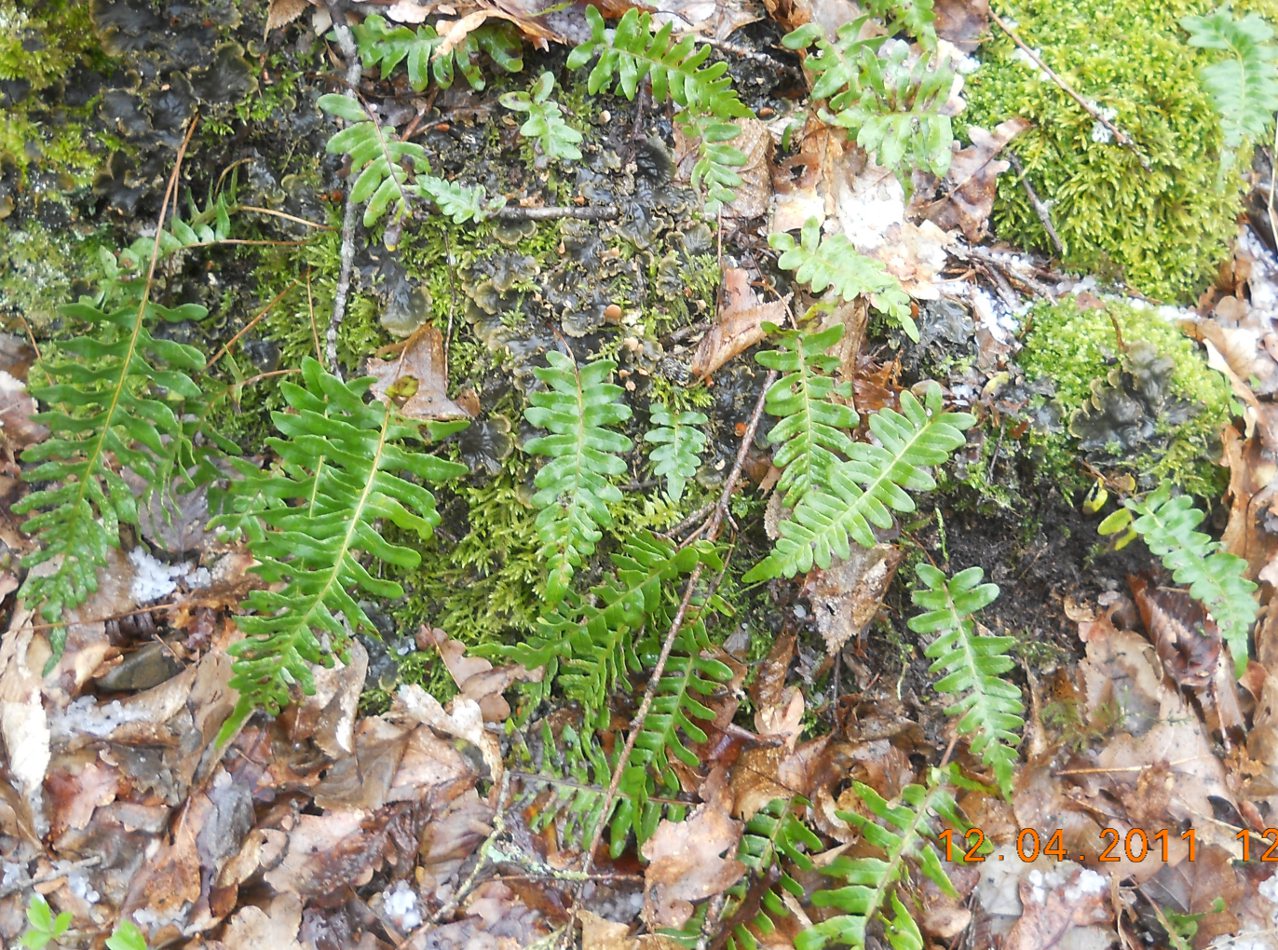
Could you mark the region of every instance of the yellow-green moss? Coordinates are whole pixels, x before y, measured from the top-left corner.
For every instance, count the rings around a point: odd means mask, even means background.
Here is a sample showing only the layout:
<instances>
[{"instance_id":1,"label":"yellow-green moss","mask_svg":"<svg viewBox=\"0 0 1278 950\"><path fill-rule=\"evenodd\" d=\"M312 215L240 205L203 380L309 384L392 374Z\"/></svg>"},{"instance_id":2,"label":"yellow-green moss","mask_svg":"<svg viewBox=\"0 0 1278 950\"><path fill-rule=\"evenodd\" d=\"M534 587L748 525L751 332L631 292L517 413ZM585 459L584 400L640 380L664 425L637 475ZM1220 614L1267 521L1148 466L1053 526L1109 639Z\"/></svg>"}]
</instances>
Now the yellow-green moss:
<instances>
[{"instance_id":1,"label":"yellow-green moss","mask_svg":"<svg viewBox=\"0 0 1278 950\"><path fill-rule=\"evenodd\" d=\"M1220 123L1196 75L1206 56L1189 46L1176 20L1186 14L1207 12L1217 4L1203 0L1086 0L1066 4L1053 0L1001 0L995 6L1043 61L1083 96L1113 113L1112 121L1135 141L1151 167L1144 169L1136 153L1114 142L1102 142L1106 129L1030 62L1005 33L991 25L992 37L979 51L983 66L967 79L965 121L988 128L1009 117L1020 116L1034 123L1009 146L1022 163L1029 183L1049 209L1054 226L1066 246L1066 266L1125 279L1131 286L1157 299L1188 301L1208 283L1233 234L1242 180L1236 171L1222 171ZM1020 246L1056 253L1018 175L1001 175L993 222L998 236ZM1273 0L1260 0L1244 5L1274 19L1278 6Z\"/></svg>"},{"instance_id":2,"label":"yellow-green moss","mask_svg":"<svg viewBox=\"0 0 1278 950\"><path fill-rule=\"evenodd\" d=\"M1105 379L1124 357L1115 328L1117 322L1125 347L1143 340L1173 362L1167 382L1167 398L1188 406L1194 412L1187 422L1177 426L1158 425L1158 435L1167 442L1162 449L1088 459L1108 474L1131 473L1145 488L1167 480L1187 492L1210 499L1220 495L1223 470L1217 466L1220 431L1233 415L1234 402L1228 381L1208 366L1198 347L1154 310L1110 301L1102 309L1081 309L1071 297L1055 303L1036 307L1029 315L1030 325L1019 360L1030 383L1050 384L1054 391L1052 402L1062 424L1054 431L1036 430L1029 439L1044 450L1044 475L1072 491L1086 484L1074 439L1067 433L1068 422L1092 398L1094 382Z\"/></svg>"}]
</instances>

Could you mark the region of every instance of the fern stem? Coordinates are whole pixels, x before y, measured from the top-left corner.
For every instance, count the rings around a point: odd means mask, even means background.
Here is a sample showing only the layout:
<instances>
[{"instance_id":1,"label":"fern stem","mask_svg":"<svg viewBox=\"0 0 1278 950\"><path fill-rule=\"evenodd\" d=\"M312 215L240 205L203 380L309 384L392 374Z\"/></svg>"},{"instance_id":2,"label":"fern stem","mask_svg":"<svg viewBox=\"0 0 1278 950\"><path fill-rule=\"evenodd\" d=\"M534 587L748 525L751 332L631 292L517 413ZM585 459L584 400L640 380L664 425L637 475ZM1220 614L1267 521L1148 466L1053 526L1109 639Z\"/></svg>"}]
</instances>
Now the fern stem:
<instances>
[{"instance_id":1,"label":"fern stem","mask_svg":"<svg viewBox=\"0 0 1278 950\"><path fill-rule=\"evenodd\" d=\"M678 608L663 642L662 647L610 780L601 814L608 816L616 799L621 781L653 703L679 632L684 623L699 581L704 571L704 562L698 562L689 576ZM775 370L769 372L762 385L749 423L742 437L734 464L704 532L704 536L711 541L717 539L727 512L732 493L741 475L749 447L753 441L764 411L764 400L767 392L780 375ZM589 875L593 867L594 855L602 840L605 822L601 820L596 827L584 857L583 874ZM579 885L574 900L574 915L582 907L581 894L583 888Z\"/></svg>"}]
</instances>

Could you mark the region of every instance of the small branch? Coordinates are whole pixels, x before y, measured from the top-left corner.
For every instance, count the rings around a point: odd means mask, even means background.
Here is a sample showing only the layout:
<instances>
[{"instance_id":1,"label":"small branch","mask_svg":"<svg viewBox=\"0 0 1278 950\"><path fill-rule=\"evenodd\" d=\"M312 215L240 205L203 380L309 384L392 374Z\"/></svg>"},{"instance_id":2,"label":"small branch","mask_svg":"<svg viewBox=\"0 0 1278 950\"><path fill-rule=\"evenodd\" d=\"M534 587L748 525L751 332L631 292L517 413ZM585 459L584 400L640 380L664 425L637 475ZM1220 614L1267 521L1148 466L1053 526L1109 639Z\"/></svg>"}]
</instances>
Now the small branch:
<instances>
[{"instance_id":1,"label":"small branch","mask_svg":"<svg viewBox=\"0 0 1278 950\"><path fill-rule=\"evenodd\" d=\"M337 340L338 330L343 320L349 294L354 261L354 235L357 217L357 209L348 188L341 231L340 269L334 297L334 306L326 337L326 355L331 371L341 379L337 358ZM339 50L347 62L345 81L349 88L357 90L362 74L362 69L356 45L339 4L333 0L326 2Z\"/></svg>"},{"instance_id":2,"label":"small branch","mask_svg":"<svg viewBox=\"0 0 1278 950\"><path fill-rule=\"evenodd\" d=\"M1036 52L1030 48L1008 24L991 8L989 12L990 17L1035 64L1063 91L1078 103L1084 110L1109 131L1120 145L1131 150L1146 171L1152 170L1148 160L1139 149L1133 140L1101 113L1096 106L1078 93L1061 77L1045 64Z\"/></svg>"},{"instance_id":3,"label":"small branch","mask_svg":"<svg viewBox=\"0 0 1278 950\"><path fill-rule=\"evenodd\" d=\"M532 207L506 206L493 215L499 220L512 221L540 221L567 218L571 219L599 221L612 220L618 217L619 213L616 207L608 205L579 207L573 206L558 207L554 206Z\"/></svg>"},{"instance_id":4,"label":"small branch","mask_svg":"<svg viewBox=\"0 0 1278 950\"><path fill-rule=\"evenodd\" d=\"M1049 210L1039 198L1024 172L1023 166L1016 156L1008 152L1007 156L1009 161L1017 172L1020 181L1035 212L1058 253L1063 258L1066 254L1066 247L1053 226Z\"/></svg>"},{"instance_id":5,"label":"small branch","mask_svg":"<svg viewBox=\"0 0 1278 950\"><path fill-rule=\"evenodd\" d=\"M608 818L617 795L622 775L628 764L635 744L648 715L675 641L687 615L704 567L699 562L689 577L680 604L666 636L643 697L612 775L600 814L600 819L585 854L582 874L589 874L593 867L594 855L600 844ZM726 517L732 493L739 478L763 413L765 394L779 376L772 370L765 379L748 425L743 435L734 465L703 533L711 541L716 540ZM581 908L581 892L579 888L574 901L574 913Z\"/></svg>"}]
</instances>

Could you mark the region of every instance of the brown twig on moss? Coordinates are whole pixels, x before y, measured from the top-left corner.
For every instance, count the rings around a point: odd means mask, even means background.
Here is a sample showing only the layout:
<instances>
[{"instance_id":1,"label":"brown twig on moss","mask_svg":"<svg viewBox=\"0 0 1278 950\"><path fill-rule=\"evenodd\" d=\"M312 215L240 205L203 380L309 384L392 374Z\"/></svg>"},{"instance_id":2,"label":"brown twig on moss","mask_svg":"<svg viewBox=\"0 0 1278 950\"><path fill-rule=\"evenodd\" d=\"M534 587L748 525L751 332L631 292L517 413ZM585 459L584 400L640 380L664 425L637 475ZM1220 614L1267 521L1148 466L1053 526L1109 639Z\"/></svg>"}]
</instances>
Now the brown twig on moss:
<instances>
[{"instance_id":1,"label":"brown twig on moss","mask_svg":"<svg viewBox=\"0 0 1278 950\"><path fill-rule=\"evenodd\" d=\"M1049 210L1038 196L1025 173L1023 165L1016 156L1008 152L1007 156L1009 161L1017 172L1018 178L1027 195L1032 207L1049 238L1061 257L1065 257L1067 253L1064 243L1058 234L1052 222Z\"/></svg>"},{"instance_id":2,"label":"brown twig on moss","mask_svg":"<svg viewBox=\"0 0 1278 950\"><path fill-rule=\"evenodd\" d=\"M1063 91L1078 103L1084 110L1109 131L1120 145L1132 151L1144 170L1152 171L1150 163L1131 138L1106 117L1090 102L1073 89L1064 79L1043 62L1042 58L1022 40L1013 28L1009 25L991 8L989 12L990 17L1043 73Z\"/></svg>"}]
</instances>

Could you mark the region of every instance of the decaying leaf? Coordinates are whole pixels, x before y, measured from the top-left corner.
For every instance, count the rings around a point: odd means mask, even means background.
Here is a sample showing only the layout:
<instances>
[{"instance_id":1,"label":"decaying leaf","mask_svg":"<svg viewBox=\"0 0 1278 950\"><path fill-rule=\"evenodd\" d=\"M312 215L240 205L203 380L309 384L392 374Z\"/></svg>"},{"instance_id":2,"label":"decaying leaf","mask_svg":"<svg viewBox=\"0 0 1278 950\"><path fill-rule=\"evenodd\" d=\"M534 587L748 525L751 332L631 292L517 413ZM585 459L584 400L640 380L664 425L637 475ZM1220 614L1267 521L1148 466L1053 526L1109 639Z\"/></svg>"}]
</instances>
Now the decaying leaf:
<instances>
[{"instance_id":1,"label":"decaying leaf","mask_svg":"<svg viewBox=\"0 0 1278 950\"><path fill-rule=\"evenodd\" d=\"M1127 579L1147 632L1155 646L1164 669L1178 684L1195 689L1202 689L1211 681L1221 649L1219 634L1201 606L1185 592L1151 585L1146 577L1132 576Z\"/></svg>"},{"instance_id":2,"label":"decaying leaf","mask_svg":"<svg viewBox=\"0 0 1278 950\"><path fill-rule=\"evenodd\" d=\"M828 570L810 572L806 586L814 611L816 624L822 634L829 655L836 655L848 641L861 633L878 612L901 558L901 551L893 545L881 544L872 549L854 547L850 557L831 566Z\"/></svg>"},{"instance_id":3,"label":"decaying leaf","mask_svg":"<svg viewBox=\"0 0 1278 950\"><path fill-rule=\"evenodd\" d=\"M495 669L487 659L466 655L466 646L460 641L448 638L444 631L434 628L423 627L417 634L418 648L437 650L462 695L478 703L485 722L505 722L512 710L501 693L514 683L522 681L539 682L544 674L544 667L531 671L518 663Z\"/></svg>"},{"instance_id":4,"label":"decaying leaf","mask_svg":"<svg viewBox=\"0 0 1278 950\"><path fill-rule=\"evenodd\" d=\"M757 677L750 691L755 705L755 727L760 737L775 737L783 740L786 749L792 750L801 731L805 702L802 692L798 687L785 685L786 679L796 646L796 637L791 633L779 636L759 668Z\"/></svg>"},{"instance_id":5,"label":"decaying leaf","mask_svg":"<svg viewBox=\"0 0 1278 950\"><path fill-rule=\"evenodd\" d=\"M725 795L697 807L683 822L663 821L641 850L649 863L645 876L644 917L650 928L682 926L692 915L692 902L720 894L742 877L747 868L734 857L743 826L728 816Z\"/></svg>"},{"instance_id":6,"label":"decaying leaf","mask_svg":"<svg viewBox=\"0 0 1278 950\"><path fill-rule=\"evenodd\" d=\"M970 53L978 47L987 34L989 19L989 0L935 0L934 9L936 30L939 37L953 44L965 53Z\"/></svg>"},{"instance_id":7,"label":"decaying leaf","mask_svg":"<svg viewBox=\"0 0 1278 950\"><path fill-rule=\"evenodd\" d=\"M265 30L267 34L294 21L312 4L312 0L271 0L266 20Z\"/></svg>"},{"instance_id":8,"label":"decaying leaf","mask_svg":"<svg viewBox=\"0 0 1278 950\"><path fill-rule=\"evenodd\" d=\"M723 300L715 322L703 337L694 356L690 371L696 377L706 379L729 361L765 338L764 321L782 325L791 294L782 299L763 303L751 288L749 272L740 268L725 268Z\"/></svg>"},{"instance_id":9,"label":"decaying leaf","mask_svg":"<svg viewBox=\"0 0 1278 950\"><path fill-rule=\"evenodd\" d=\"M997 176L1011 167L1008 162L995 157L1014 137L1031 125L1026 119L1014 118L1000 123L992 133L975 126L969 129L970 146L955 151L947 174L937 187L938 197L923 205L922 209L927 218L943 229L959 229L969 241L979 241L985 234L997 189Z\"/></svg>"},{"instance_id":10,"label":"decaying leaf","mask_svg":"<svg viewBox=\"0 0 1278 950\"><path fill-rule=\"evenodd\" d=\"M367 373L377 379L371 390L379 398L398 407L405 418L425 420L452 420L469 418L466 412L447 396L448 375L442 333L431 325L423 325L408 338L398 356L390 360L370 358L367 365Z\"/></svg>"}]
</instances>

